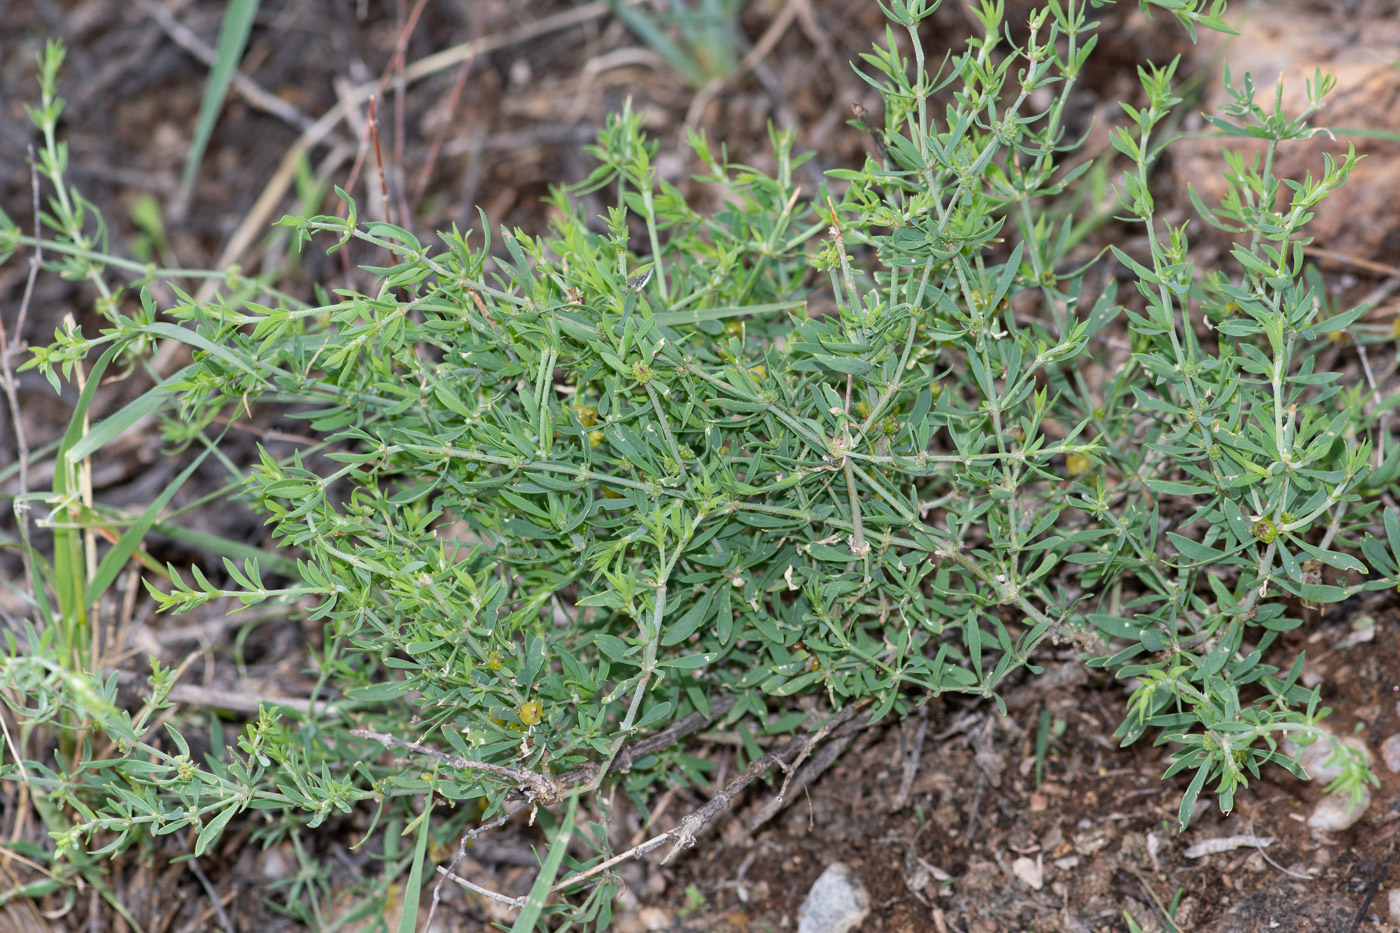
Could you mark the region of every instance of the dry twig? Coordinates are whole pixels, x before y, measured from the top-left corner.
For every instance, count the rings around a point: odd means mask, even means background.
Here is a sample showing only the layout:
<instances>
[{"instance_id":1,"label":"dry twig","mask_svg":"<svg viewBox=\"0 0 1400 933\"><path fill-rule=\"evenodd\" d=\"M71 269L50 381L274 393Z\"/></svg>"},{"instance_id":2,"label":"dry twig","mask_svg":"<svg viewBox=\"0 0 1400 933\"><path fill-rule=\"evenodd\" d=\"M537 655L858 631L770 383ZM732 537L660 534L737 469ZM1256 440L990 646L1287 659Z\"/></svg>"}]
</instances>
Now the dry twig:
<instances>
[{"instance_id":1,"label":"dry twig","mask_svg":"<svg viewBox=\"0 0 1400 933\"><path fill-rule=\"evenodd\" d=\"M24 348L23 332L38 273L43 261L42 221L39 177L35 165L35 154L32 144L28 148L34 225L35 250L30 259L26 282L16 318L12 342L2 319L0 322L0 385L3 389L9 408L17 447L18 489L15 497L17 517L27 544L27 522L22 512L24 499L29 490L29 449L23 423L17 394L18 384L12 363L12 356ZM25 547L22 552L26 573L33 579L29 558L30 549Z\"/></svg>"},{"instance_id":2,"label":"dry twig","mask_svg":"<svg viewBox=\"0 0 1400 933\"><path fill-rule=\"evenodd\" d=\"M442 886L449 877L457 880L453 873L458 865L465 857L468 844L477 837L504 824L522 809L530 804L522 803L509 809L497 819L468 831L462 835L452 861L445 867L439 866L437 870L441 877L435 885L427 922L424 928L432 929L434 915L441 901ZM466 887L497 900L503 896L468 883Z\"/></svg>"},{"instance_id":3,"label":"dry twig","mask_svg":"<svg viewBox=\"0 0 1400 933\"><path fill-rule=\"evenodd\" d=\"M381 90L383 81L377 80L357 86L342 96L338 103L303 131L284 155L272 177L225 246L214 266L222 269L234 265L256 239L262 236L283 196L293 182L299 161L306 152L326 138L340 121ZM543 18L513 31L470 41L423 58L407 66L403 72L404 82L410 84L483 54L509 47L587 22L607 14L609 7L605 0L596 0L565 12ZM220 284L220 280L209 280L199 290L197 301L209 301Z\"/></svg>"},{"instance_id":4,"label":"dry twig","mask_svg":"<svg viewBox=\"0 0 1400 933\"><path fill-rule=\"evenodd\" d=\"M450 755L419 742L407 741L391 735L370 730L350 730L352 736L374 740L389 748L400 748L420 754L462 770L473 770L486 772L509 780L518 786L530 788L529 796L541 803L549 804L558 801L562 795L560 784L546 776L534 772L481 762L454 755Z\"/></svg>"},{"instance_id":5,"label":"dry twig","mask_svg":"<svg viewBox=\"0 0 1400 933\"><path fill-rule=\"evenodd\" d=\"M711 80L697 93L687 111L684 125L692 127L697 125L705 110L712 101L746 74L756 68L772 51L798 15L799 0L787 0L778 14L761 36L755 45L731 73Z\"/></svg>"},{"instance_id":6,"label":"dry twig","mask_svg":"<svg viewBox=\"0 0 1400 933\"><path fill-rule=\"evenodd\" d=\"M415 210L425 193L449 129L453 124L451 118L456 112L468 77L476 61L474 53L460 64L448 97L445 117L434 135L412 191L408 206L410 210ZM474 21L472 42L476 43L480 41L484 15L478 11Z\"/></svg>"},{"instance_id":7,"label":"dry twig","mask_svg":"<svg viewBox=\"0 0 1400 933\"><path fill-rule=\"evenodd\" d=\"M913 783L917 773L927 732L929 717L927 704L919 708L913 740L905 743L900 785L892 802L892 809L898 811L908 805Z\"/></svg>"},{"instance_id":8,"label":"dry twig","mask_svg":"<svg viewBox=\"0 0 1400 933\"><path fill-rule=\"evenodd\" d=\"M232 87L250 106L275 117L304 132L313 125L311 118L287 101L267 91L246 75L235 68L231 82ZM147 14L174 43L205 65L213 66L217 60L217 51L178 20L172 11L154 0L135 0L137 7Z\"/></svg>"},{"instance_id":9,"label":"dry twig","mask_svg":"<svg viewBox=\"0 0 1400 933\"><path fill-rule=\"evenodd\" d=\"M803 763L817 743L826 738L830 731L824 728L808 737L794 762L788 766L778 765L787 774L778 794L766 801L749 823L750 831L754 831L781 812L787 801L789 793L802 791L814 781L844 752L850 743L849 733L855 730L848 730L838 737L840 741L833 741L825 745L812 756L812 760L803 768Z\"/></svg>"},{"instance_id":10,"label":"dry twig","mask_svg":"<svg viewBox=\"0 0 1400 933\"><path fill-rule=\"evenodd\" d=\"M791 771L793 765L785 760L788 756L806 756L821 735L843 737L849 730L845 728L865 702L848 707L833 715L814 733L793 738L750 764L744 771L734 777L703 806L687 815L678 825L600 863L560 881L552 886L551 893L562 891L630 859L640 858L670 841L673 845L661 863L666 864L680 851L693 845L697 834L720 811L726 809L743 790L776 766ZM527 898L510 898L488 890L450 873L447 868L439 867L438 872L462 886L520 909ZM645 753L641 748L649 739L619 754L616 761L633 760ZM573 778L576 785L588 781L589 769L580 769L560 778ZM673 732L673 728L650 738L654 740ZM396 746L409 744L396 741ZM446 757L437 752L434 757Z\"/></svg>"}]
</instances>

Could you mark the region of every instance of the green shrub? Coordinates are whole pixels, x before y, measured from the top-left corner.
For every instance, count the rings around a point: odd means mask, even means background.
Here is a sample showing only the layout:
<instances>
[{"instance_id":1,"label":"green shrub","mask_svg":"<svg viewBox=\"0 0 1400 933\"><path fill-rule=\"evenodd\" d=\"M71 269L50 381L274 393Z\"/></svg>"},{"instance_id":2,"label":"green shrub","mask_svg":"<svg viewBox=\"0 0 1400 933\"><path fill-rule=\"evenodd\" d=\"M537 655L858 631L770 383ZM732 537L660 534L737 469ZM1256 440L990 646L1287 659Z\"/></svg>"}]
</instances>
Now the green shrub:
<instances>
[{"instance_id":1,"label":"green shrub","mask_svg":"<svg viewBox=\"0 0 1400 933\"><path fill-rule=\"evenodd\" d=\"M1140 71L1147 102L1116 130L1122 215L1146 233L1148 255L1112 250L1137 292L1092 291L1108 258L1071 262L1070 248L1093 232L1065 197L1092 165L1070 165L1064 111L1096 38L1083 3L1047 2L1015 48L998 4L980 7L985 35L929 73L916 28L938 3L893 1L889 36L859 66L886 104L876 159L835 176L832 192L800 189L790 135L773 134L775 174L731 163L702 136L690 141L725 206L706 217L654 172L654 145L628 110L607 122L590 178L551 197L556 219L544 234L500 231L500 250L453 229L429 244L399 227L333 216L283 219L298 241L391 257L364 268L375 288L303 302L230 271L224 297L159 309L143 287L137 309L104 276L120 263L94 249L91 212L63 181L65 151L54 138L56 47L45 57L42 173L51 185L49 267L98 284L106 327L93 337L68 324L32 360L57 385L86 365L86 388L45 495L57 547L51 560L29 545L37 622L11 641L4 676L26 699L21 715L65 738L57 765L6 762L3 773L44 793L62 854L113 853L151 834L194 829L197 855L246 810L262 811L253 838L266 845L357 807L374 807L389 866L378 894L404 869L416 893L428 846L527 799L570 806L555 839L529 911L542 911L549 884L610 856L603 785L617 783L642 806L659 783L703 781L711 765L663 742L608 770L622 750L695 714L738 732L748 762L776 738L811 732L840 709L876 722L949 692L990 697L1051 638L1134 684L1118 734L1126 745L1151 732L1191 777L1180 806L1183 826L1208 783L1224 809L1268 761L1303 774L1278 741L1319 739L1319 693L1264 660L1306 606L1400 585L1400 522L1376 503L1400 468L1395 441L1384 436L1374 470L1365 396L1317 369L1317 350L1352 329L1364 307L1332 315L1299 245L1312 207L1345 179L1352 157L1301 183L1273 176L1273 148L1312 131L1255 105L1248 80L1215 127L1265 144L1269 158L1228 158L1229 196L1205 215L1234 236L1231 271L1199 271L1184 232L1156 217L1149 173L1165 142L1154 133L1174 107L1174 64ZM191 566L149 592L163 609L185 612L216 598L296 603L324 632L311 711L266 710L227 747L215 719L210 755L198 762L176 728L153 729L173 676L157 666L150 703L135 715L116 707L114 680L83 669L84 620L165 504L156 502L89 576L79 530L96 515L77 493L77 467L143 413L164 411L167 442L218 450L216 423L270 405L305 422L316 444L284 458L265 452L238 487L297 561L269 580L269 558L224 559L227 585ZM194 361L108 420L86 430L82 417L106 368L141 361L168 339L189 345ZM563 886L574 914L607 925L611 887ZM1154 0L1187 27L1221 28L1222 3ZM564 853L580 797L591 820L576 827L593 860ZM597 191L613 203L603 218L582 217L577 197ZM389 759L375 734L437 751ZM312 890L295 888L284 905L321 920ZM1356 755L1338 786L1358 794L1369 777ZM91 760L97 735L118 743L107 759ZM9 223L0 246L33 245Z\"/></svg>"}]
</instances>

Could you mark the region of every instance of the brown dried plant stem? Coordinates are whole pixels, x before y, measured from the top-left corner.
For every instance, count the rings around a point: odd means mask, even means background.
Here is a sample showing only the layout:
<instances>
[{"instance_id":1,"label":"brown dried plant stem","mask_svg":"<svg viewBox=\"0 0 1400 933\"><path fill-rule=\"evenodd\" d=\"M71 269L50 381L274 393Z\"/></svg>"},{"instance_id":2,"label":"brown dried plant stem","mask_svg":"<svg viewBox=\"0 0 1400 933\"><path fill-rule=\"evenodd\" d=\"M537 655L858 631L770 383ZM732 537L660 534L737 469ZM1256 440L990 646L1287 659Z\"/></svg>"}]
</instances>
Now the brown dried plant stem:
<instances>
[{"instance_id":1,"label":"brown dried plant stem","mask_svg":"<svg viewBox=\"0 0 1400 933\"><path fill-rule=\"evenodd\" d=\"M738 700L733 696L724 696L712 703L708 714L692 713L660 732L633 743L620 751L613 761L614 769L621 772L629 771L632 763L640 758L677 745L685 738L725 716ZM464 833L460 839L456 853L449 865L437 869L442 876L434 887L433 898L429 914L429 926L441 900L442 885L449 878L464 887L489 897L511 903L512 899L480 887L453 874L457 866L465 856L468 843L475 838L502 825L528 805L527 801L517 805L495 820ZM556 780L564 787L575 787L594 781L603 766L597 762L560 775Z\"/></svg>"},{"instance_id":2,"label":"brown dried plant stem","mask_svg":"<svg viewBox=\"0 0 1400 933\"><path fill-rule=\"evenodd\" d=\"M812 733L792 738L753 762L728 782L703 806L684 817L678 825L600 863L560 881L551 887L550 894L559 893L625 861L643 856L670 842L672 847L661 862L668 863L680 851L693 845L700 830L721 811L728 808L744 789L776 767L789 774L789 781L797 763L808 756L816 745L826 738L841 739L867 728L867 724L850 722L869 703L868 699L852 705L836 713ZM438 867L438 872L463 887L520 909L527 897L511 898L492 892L451 873L448 867Z\"/></svg>"},{"instance_id":3,"label":"brown dried plant stem","mask_svg":"<svg viewBox=\"0 0 1400 933\"><path fill-rule=\"evenodd\" d=\"M561 788L558 782L538 773L475 761L460 756L450 755L419 742L403 740L395 736L370 730L351 730L349 735L376 741L388 748L398 748L412 751L459 769L482 771L508 779L518 785L530 789L526 792L538 801L546 804L555 802L561 798Z\"/></svg>"},{"instance_id":4,"label":"brown dried plant stem","mask_svg":"<svg viewBox=\"0 0 1400 933\"><path fill-rule=\"evenodd\" d=\"M343 95L338 103L305 129L283 157L271 179L224 247L216 263L215 268L227 268L237 263L244 254L263 234L268 223L273 217L283 196L293 183L300 158L330 134L339 123L371 97L381 94L389 76L387 72L383 78L357 86ZM403 79L410 84L483 54L522 43L556 31L565 30L608 14L609 7L605 0L594 1L536 21L510 32L488 36L453 47L414 62L404 69ZM219 284L218 280L209 280L198 293L197 300L203 302L211 299Z\"/></svg>"},{"instance_id":5,"label":"brown dried plant stem","mask_svg":"<svg viewBox=\"0 0 1400 933\"><path fill-rule=\"evenodd\" d=\"M21 298L12 338L0 318L0 387L5 394L16 442L17 470L17 491L13 499L16 523L24 546L21 550L21 557L27 579L34 580L25 495L29 492L29 448L18 399L18 383L12 364L12 356L24 347L23 331L43 256L40 185L35 163L35 150L31 144L28 149L36 248L30 258L25 288ZM6 746L18 764L22 780L19 787L11 836L12 841L23 838L29 806L29 778L24 765L25 758L10 732L6 715L0 715L0 725Z\"/></svg>"}]
</instances>

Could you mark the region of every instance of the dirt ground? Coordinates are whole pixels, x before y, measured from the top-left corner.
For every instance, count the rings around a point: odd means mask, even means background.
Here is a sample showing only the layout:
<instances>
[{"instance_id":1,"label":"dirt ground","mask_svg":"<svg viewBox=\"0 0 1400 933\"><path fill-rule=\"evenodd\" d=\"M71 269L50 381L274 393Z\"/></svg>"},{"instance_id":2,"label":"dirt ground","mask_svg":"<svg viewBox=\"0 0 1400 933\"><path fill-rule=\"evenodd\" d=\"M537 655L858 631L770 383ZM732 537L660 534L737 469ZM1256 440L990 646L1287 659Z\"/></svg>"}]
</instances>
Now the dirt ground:
<instances>
[{"instance_id":1,"label":"dirt ground","mask_svg":"<svg viewBox=\"0 0 1400 933\"><path fill-rule=\"evenodd\" d=\"M1293 633L1272 663L1305 648L1337 735L1358 736L1374 755L1381 784L1362 822L1335 837L1313 836L1305 821L1321 790L1269 772L1225 816L1203 802L1187 833L1174 828L1184 779L1164 781L1165 751L1144 743L1121 750L1112 738L1127 691L1069 656L1043 658L1048 674L1011 687L1006 718L987 703L936 701L917 717L848 736L843 754L775 816L752 825L776 787L761 784L671 865L654 858L622 866L618 930L752 931L795 929L797 912L816 877L834 860L848 864L870 890L873 911L864 929L904 931L1112 931L1172 929L1206 931L1399 929L1390 908L1400 815L1400 776L1381 765L1381 742L1400 732L1400 602L1344 604ZM884 33L877 4L844 0L752 0L743 5L738 54L753 52L755 67L736 80L696 90L598 3L480 0L473 3L428 3L405 44L409 64L477 39L484 48L400 88L391 79L377 104L396 217L411 215L413 230L477 226L477 204L495 224L539 229L548 185L583 178L589 166L581 147L628 97L661 144L662 174L681 185L693 167L683 143L687 122L726 143L734 160L767 165L767 123L796 129L813 190L825 169L859 166L870 139L848 123L852 101L879 113L878 100L847 64ZM73 183L107 215L112 251L190 268L276 265L286 259L263 233L282 211L301 210L287 155L319 117L386 71L407 8L386 0L264 0L242 69L249 82L227 102L191 198L179 202L179 182L207 71L200 53L214 42L224 4L215 0L0 0L0 207L28 228L33 223L25 148L33 136L22 105L34 99L33 56L47 37L62 37L70 51L62 82ZM296 873L290 850L258 850L237 830L203 860L113 864L111 882L146 931L302 929L266 905L263 883ZM292 620L272 620L245 631L236 666L226 637L244 620L157 618L140 597L111 650L155 651L172 665L203 645L188 681L198 689L278 693L306 669L306 632ZM1385 34L1396 13L1386 3L1285 4L1259 13L1275 35L1273 71L1313 67L1290 51L1289 36L1330 36L1333 57L1365 40L1379 48L1346 105L1346 125L1384 127L1397 118ZM1359 179L1315 257L1342 293L1363 294L1395 278L1396 217L1388 205L1396 149L1366 143L1378 175ZM1163 16L1150 23L1129 3L1103 10L1103 51L1083 83L1072 119L1101 148L1119 100L1136 99L1135 63L1191 51L1183 34ZM309 169L379 208L374 158L356 170L366 113L362 99L308 147ZM153 427L97 467L96 495L115 507L144 502L181 467L162 455ZM0 931L124 930L126 926L87 890L75 901L0 897ZM482 839L458 873L512 896L527 891L536 863L530 831L516 828ZM31 447L57 436L71 403L30 372L20 387ZM36 344L89 299L79 287L43 279L24 338ZM448 886L433 930L473 930L511 919L497 904ZM957 46L972 24L965 3L948 0L927 29L931 42ZM203 518L227 537L265 545L256 517L226 509ZM657 805L654 825L664 828L705 801L707 787L669 792ZM328 824L314 843L332 864L358 836L362 820ZM9 325L27 269L17 261L0 269L0 310ZM34 832L9 784L0 788L0 833ZM703 734L690 752L720 764L717 785L734 755L726 735ZM1200 178L1214 152L1199 148L1178 157L1178 177ZM23 862L0 855L5 890L37 877ZM178 564L208 557L166 541L155 556ZM1259 841L1200 856L1191 847L1235 836ZM8 423L0 424L0 465L15 457ZM1199 54L1182 67L1210 81L1209 55ZM1160 196L1184 207L1181 189L1166 172ZM314 259L301 284L340 271ZM212 470L189 490L194 496L222 481ZM1035 750L1042 720L1052 736L1043 758ZM160 207L161 227L143 219L151 196ZM620 820L621 841L642 830ZM1012 0L1008 20L1028 4Z\"/></svg>"}]
</instances>

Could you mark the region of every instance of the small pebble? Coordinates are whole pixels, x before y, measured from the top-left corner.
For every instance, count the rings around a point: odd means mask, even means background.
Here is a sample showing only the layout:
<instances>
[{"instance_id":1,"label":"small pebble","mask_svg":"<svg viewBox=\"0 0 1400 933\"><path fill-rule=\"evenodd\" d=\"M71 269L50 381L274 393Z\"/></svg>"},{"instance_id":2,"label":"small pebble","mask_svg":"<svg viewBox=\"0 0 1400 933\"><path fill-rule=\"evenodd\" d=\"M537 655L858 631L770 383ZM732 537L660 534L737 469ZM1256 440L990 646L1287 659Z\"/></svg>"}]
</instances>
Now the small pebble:
<instances>
[{"instance_id":1,"label":"small pebble","mask_svg":"<svg viewBox=\"0 0 1400 933\"><path fill-rule=\"evenodd\" d=\"M675 923L670 913L660 908L650 907L642 909L637 916L643 929L647 931L657 931L674 929Z\"/></svg>"},{"instance_id":2,"label":"small pebble","mask_svg":"<svg viewBox=\"0 0 1400 933\"><path fill-rule=\"evenodd\" d=\"M1388 894L1390 914L1393 922L1400 923L1400 889L1391 889Z\"/></svg>"},{"instance_id":3,"label":"small pebble","mask_svg":"<svg viewBox=\"0 0 1400 933\"><path fill-rule=\"evenodd\" d=\"M835 862L828 866L814 884L800 910L797 929L799 933L845 933L858 928L868 915L870 908L870 896L855 874L843 863Z\"/></svg>"},{"instance_id":4,"label":"small pebble","mask_svg":"<svg viewBox=\"0 0 1400 933\"><path fill-rule=\"evenodd\" d=\"M1342 762L1328 763L1334 753L1332 743L1325 735L1305 748L1300 748L1289 739L1282 743L1282 751L1291 756L1297 756L1299 763L1312 780L1324 786L1335 780L1342 772ZM1337 740L1342 744L1360 751L1369 765L1372 759L1364 739L1358 736L1344 736Z\"/></svg>"},{"instance_id":5,"label":"small pebble","mask_svg":"<svg viewBox=\"0 0 1400 933\"><path fill-rule=\"evenodd\" d=\"M280 847L274 847L263 852L261 870L265 878L274 880L287 878L295 873L293 868L294 862L293 858Z\"/></svg>"},{"instance_id":6,"label":"small pebble","mask_svg":"<svg viewBox=\"0 0 1400 933\"><path fill-rule=\"evenodd\" d=\"M1363 788L1360 800L1353 805L1349 794L1328 794L1317 803L1308 821L1309 827L1316 833L1335 833L1344 831L1354 825L1360 820L1371 801L1371 795L1368 788Z\"/></svg>"},{"instance_id":7,"label":"small pebble","mask_svg":"<svg viewBox=\"0 0 1400 933\"><path fill-rule=\"evenodd\" d=\"M1034 890L1040 890L1043 885L1043 865L1039 859L1034 860L1023 856L1014 860L1011 865L1011 871L1017 878Z\"/></svg>"},{"instance_id":8,"label":"small pebble","mask_svg":"<svg viewBox=\"0 0 1400 933\"><path fill-rule=\"evenodd\" d=\"M1386 767L1392 772L1400 772L1400 733L1386 739L1381 746L1381 754Z\"/></svg>"}]
</instances>

